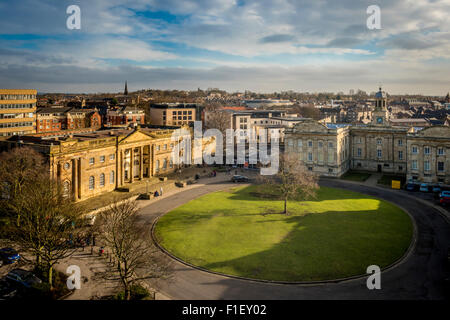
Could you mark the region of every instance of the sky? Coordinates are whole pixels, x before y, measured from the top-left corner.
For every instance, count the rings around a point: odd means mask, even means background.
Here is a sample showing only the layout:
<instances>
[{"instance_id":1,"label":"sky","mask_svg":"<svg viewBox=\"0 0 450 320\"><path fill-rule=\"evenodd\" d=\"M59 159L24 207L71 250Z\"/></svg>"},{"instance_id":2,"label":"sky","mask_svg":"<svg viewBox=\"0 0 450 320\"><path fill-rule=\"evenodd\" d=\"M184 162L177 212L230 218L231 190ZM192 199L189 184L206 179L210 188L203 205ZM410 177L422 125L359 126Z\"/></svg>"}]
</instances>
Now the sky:
<instances>
[{"instance_id":1,"label":"sky","mask_svg":"<svg viewBox=\"0 0 450 320\"><path fill-rule=\"evenodd\" d=\"M32 88L42 92L117 92L122 90L127 80L129 91L151 88L189 90L212 88L219 88L229 91L277 92L291 90L302 92L335 92L361 89L370 92L376 91L380 83L389 94L410 94L445 95L450 89L450 0L255 0L125 0L0 0L0 88ZM367 8L371 5L378 5L381 11L381 29L367 29ZM70 5L78 5L81 11L81 29L68 30L66 23L70 15L66 11Z\"/></svg>"}]
</instances>

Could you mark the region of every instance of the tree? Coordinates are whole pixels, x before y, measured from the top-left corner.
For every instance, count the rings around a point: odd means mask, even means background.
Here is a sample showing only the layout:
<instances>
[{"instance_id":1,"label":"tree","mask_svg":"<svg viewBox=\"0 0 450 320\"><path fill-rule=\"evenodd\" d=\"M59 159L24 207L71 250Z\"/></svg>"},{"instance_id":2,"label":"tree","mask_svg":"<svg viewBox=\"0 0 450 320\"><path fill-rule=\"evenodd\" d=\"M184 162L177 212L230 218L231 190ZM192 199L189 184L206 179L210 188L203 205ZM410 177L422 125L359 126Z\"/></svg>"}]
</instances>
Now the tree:
<instances>
[{"instance_id":1,"label":"tree","mask_svg":"<svg viewBox=\"0 0 450 320\"><path fill-rule=\"evenodd\" d=\"M111 279L120 280L124 291L126 300L130 300L131 296L131 290L132 285L144 279L159 278L168 274L166 264L158 258L158 251L152 243L149 228L139 225L137 214L138 209L135 201L126 200L128 201L114 202L109 209L102 213L99 220L100 236L115 261L114 265L111 269L106 271L105 276Z\"/></svg>"},{"instance_id":2,"label":"tree","mask_svg":"<svg viewBox=\"0 0 450 320\"><path fill-rule=\"evenodd\" d=\"M284 201L284 214L288 215L287 205L287 201L294 198L298 200L307 200L316 196L316 190L318 189L317 176L306 169L305 165L293 154L281 154L279 168L277 174L270 176L266 180L268 184L274 188L277 194L279 194Z\"/></svg>"},{"instance_id":3,"label":"tree","mask_svg":"<svg viewBox=\"0 0 450 320\"><path fill-rule=\"evenodd\" d=\"M20 147L0 154L0 211L2 216L8 216L16 220L16 224L20 225L21 210L22 201L14 201L23 195L23 190L27 185L32 184L38 178L39 174L47 170L48 173L48 168L45 164L45 158L39 153L33 149L28 147Z\"/></svg>"},{"instance_id":4,"label":"tree","mask_svg":"<svg viewBox=\"0 0 450 320\"><path fill-rule=\"evenodd\" d=\"M82 213L76 209L72 200L64 192L61 186L57 181L50 179L48 172L42 172L36 176L32 183L27 183L23 189L21 194L12 200L14 208L20 208L21 220L20 225L15 225L10 229L12 239L18 243L22 250L29 252L35 257L35 266L44 271L48 279L48 283L52 289L53 283L53 270L55 265L61 260L71 255L75 250L73 244L74 240L80 237L82 233L81 225L82 219Z\"/></svg>"},{"instance_id":5,"label":"tree","mask_svg":"<svg viewBox=\"0 0 450 320\"><path fill-rule=\"evenodd\" d=\"M299 114L301 116L305 118L311 118L315 120L320 120L321 116L321 113L319 109L314 107L315 106L298 106L294 107L295 112Z\"/></svg>"}]
</instances>

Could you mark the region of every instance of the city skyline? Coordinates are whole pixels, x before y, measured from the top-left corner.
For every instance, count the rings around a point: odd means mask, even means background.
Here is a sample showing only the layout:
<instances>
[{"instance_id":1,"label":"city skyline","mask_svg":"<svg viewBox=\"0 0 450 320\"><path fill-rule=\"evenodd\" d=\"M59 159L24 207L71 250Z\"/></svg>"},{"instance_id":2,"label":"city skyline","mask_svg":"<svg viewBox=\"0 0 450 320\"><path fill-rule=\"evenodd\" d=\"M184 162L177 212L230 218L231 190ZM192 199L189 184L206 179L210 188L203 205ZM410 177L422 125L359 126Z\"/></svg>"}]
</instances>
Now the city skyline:
<instances>
[{"instance_id":1,"label":"city skyline","mask_svg":"<svg viewBox=\"0 0 450 320\"><path fill-rule=\"evenodd\" d=\"M86 93L123 91L124 80L128 80L129 92L147 88L190 90L215 87L229 91L277 92L292 90L298 92L335 92L361 89L370 93L379 83L391 94L418 94L443 96L450 90L450 28L446 22L446 12L450 12L450 2L425 0L417 1L400 0L395 2L381 1L377 3L381 10L381 30L369 30L366 25L368 6L372 5L371 1L277 1L154 1L58 1L37 0L12 3L0 0L0 88L36 88L39 92ZM69 30L65 24L69 15L65 10L71 5L78 5L81 10L81 30Z\"/></svg>"}]
</instances>

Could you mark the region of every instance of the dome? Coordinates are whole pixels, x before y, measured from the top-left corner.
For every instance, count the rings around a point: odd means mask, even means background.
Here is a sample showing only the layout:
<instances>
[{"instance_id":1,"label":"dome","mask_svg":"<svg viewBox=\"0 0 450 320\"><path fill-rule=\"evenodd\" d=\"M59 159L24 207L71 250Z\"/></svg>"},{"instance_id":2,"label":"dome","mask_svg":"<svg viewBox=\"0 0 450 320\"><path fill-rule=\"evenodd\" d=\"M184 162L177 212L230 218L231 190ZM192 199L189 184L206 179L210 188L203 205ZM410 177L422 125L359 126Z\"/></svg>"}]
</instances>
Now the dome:
<instances>
[{"instance_id":1,"label":"dome","mask_svg":"<svg viewBox=\"0 0 450 320\"><path fill-rule=\"evenodd\" d=\"M378 92L375 94L375 98L379 99L386 98L387 98L387 96L385 92L383 91L382 91L381 87L380 87Z\"/></svg>"}]
</instances>

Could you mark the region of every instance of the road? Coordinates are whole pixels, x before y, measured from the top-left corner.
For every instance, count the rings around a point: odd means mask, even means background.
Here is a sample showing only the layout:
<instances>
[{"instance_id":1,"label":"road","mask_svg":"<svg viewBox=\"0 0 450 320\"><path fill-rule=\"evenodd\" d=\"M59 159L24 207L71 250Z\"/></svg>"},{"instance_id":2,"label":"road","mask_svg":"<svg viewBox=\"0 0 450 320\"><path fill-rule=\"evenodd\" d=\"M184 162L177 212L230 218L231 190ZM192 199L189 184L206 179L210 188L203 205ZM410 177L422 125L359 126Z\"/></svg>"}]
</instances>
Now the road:
<instances>
[{"instance_id":1,"label":"road","mask_svg":"<svg viewBox=\"0 0 450 320\"><path fill-rule=\"evenodd\" d=\"M408 211L414 218L417 228L417 240L416 245L409 256L398 265L381 273L381 290L367 290L365 278L336 283L314 285L274 284L243 280L221 276L198 270L176 261L172 262L173 275L171 279L154 281L149 284L174 299L255 299L259 300L276 299L432 299L443 299L448 298L445 293L443 280L450 275L446 265L447 253L450 246L450 226L433 207L425 205L413 199L392 192L388 189L383 189L349 183L339 180L326 180L321 182L322 186L336 187L368 194L394 203ZM142 221L150 226L155 218L199 196L212 192L226 189L235 186L229 182L215 181L171 195L141 209L140 213Z\"/></svg>"}]
</instances>

